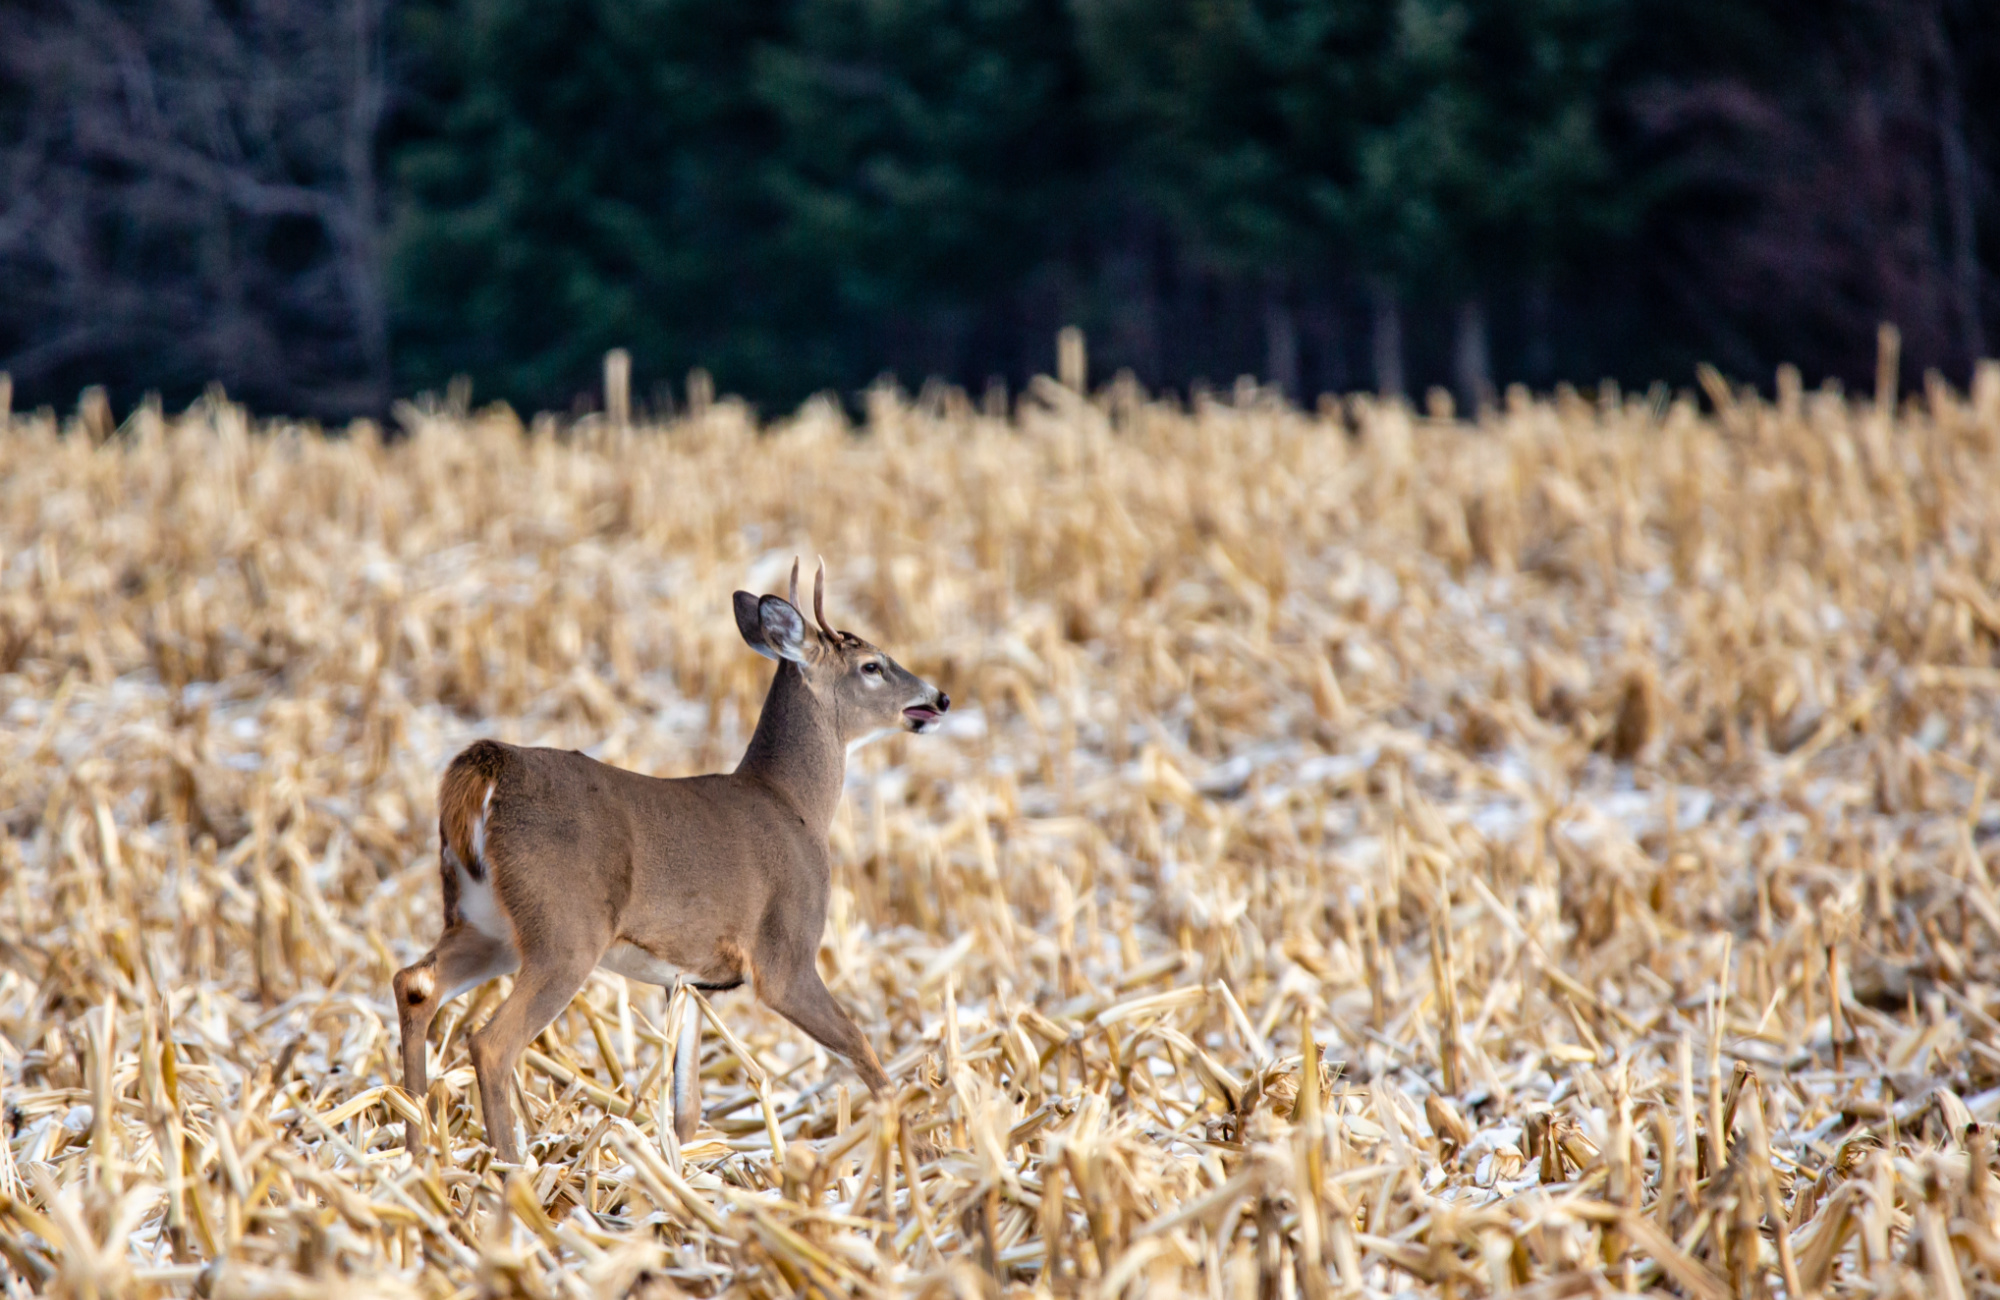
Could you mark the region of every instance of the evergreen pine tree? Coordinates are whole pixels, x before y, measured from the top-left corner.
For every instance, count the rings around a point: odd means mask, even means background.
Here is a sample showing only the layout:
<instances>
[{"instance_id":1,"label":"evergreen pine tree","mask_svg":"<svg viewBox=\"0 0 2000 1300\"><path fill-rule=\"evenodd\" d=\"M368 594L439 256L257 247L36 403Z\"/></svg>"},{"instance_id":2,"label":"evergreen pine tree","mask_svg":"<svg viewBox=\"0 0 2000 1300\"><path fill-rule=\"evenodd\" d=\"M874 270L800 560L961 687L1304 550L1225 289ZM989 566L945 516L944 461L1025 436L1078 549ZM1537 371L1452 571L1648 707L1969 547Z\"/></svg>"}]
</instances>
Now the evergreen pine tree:
<instances>
[{"instance_id":1,"label":"evergreen pine tree","mask_svg":"<svg viewBox=\"0 0 2000 1300\"><path fill-rule=\"evenodd\" d=\"M677 377L687 366L707 365L725 385L787 396L834 373L828 360L794 346L808 304L775 239L783 216L762 185L763 167L777 145L776 123L751 91L754 52L782 32L782 6L765 0L435 0L406 15L405 41L421 55L412 74L414 98L394 160L402 194L391 273L401 377L407 385L434 385L461 371L477 376L483 391L525 403L567 405L572 393L591 388L604 349L628 346L643 374Z\"/></svg>"}]
</instances>

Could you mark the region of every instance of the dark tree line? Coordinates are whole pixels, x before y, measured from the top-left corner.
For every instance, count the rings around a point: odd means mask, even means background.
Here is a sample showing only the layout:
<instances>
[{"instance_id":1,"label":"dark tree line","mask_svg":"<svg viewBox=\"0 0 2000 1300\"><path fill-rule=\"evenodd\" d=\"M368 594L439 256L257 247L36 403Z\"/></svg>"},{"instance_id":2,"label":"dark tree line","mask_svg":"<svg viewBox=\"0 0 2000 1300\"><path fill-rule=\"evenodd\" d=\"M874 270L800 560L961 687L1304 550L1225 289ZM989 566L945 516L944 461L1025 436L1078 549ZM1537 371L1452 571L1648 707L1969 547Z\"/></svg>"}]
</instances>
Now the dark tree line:
<instances>
[{"instance_id":1,"label":"dark tree line","mask_svg":"<svg viewBox=\"0 0 2000 1300\"><path fill-rule=\"evenodd\" d=\"M695 367L775 408L821 388L852 392L884 370L981 386L1051 368L1056 327L1083 324L1097 375L1128 366L1148 385L1180 387L1252 373L1294 392L1449 385L1471 402L1512 381L1686 379L1696 359L1760 380L1781 360L1857 381L1869 374L1876 322L1898 322L1910 361L1959 379L1990 346L2000 287L2000 17L1982 0L473 0L0 0L0 361L24 401L68 402L86 382L183 399L213 378L260 405L328 416L383 409L392 395L470 375L478 395L566 407L591 390L605 348L631 348L644 392Z\"/></svg>"}]
</instances>

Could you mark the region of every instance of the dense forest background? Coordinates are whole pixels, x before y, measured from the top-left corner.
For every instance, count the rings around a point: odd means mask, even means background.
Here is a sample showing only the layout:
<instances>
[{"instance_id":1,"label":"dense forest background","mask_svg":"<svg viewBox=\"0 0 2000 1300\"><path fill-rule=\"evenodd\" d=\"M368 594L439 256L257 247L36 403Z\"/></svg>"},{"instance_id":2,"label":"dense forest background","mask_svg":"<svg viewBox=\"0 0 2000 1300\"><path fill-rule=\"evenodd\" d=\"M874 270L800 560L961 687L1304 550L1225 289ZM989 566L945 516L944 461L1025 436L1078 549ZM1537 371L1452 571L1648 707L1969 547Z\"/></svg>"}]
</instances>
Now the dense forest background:
<instances>
[{"instance_id":1,"label":"dense forest background","mask_svg":"<svg viewBox=\"0 0 2000 1300\"><path fill-rule=\"evenodd\" d=\"M822 389L850 395L887 370L909 385L937 375L979 390L1053 368L1057 326L1086 328L1094 379L1128 367L1148 386L1178 388L1253 374L1303 399L1325 390L1450 388L1469 403L1510 382L1688 380L1698 359L1758 383L1789 359L1811 378L1868 376L1878 320L1900 325L1911 378L1932 366L1959 383L1993 338L2000 235L2000 14L1989 0L338 0L0 0L0 359L20 403L68 403L88 383L127 405L149 389L179 403L213 379L261 407L337 419L467 375L478 398L568 409L590 402L606 347L631 349L639 394L665 404L691 366L776 411Z\"/></svg>"}]
</instances>

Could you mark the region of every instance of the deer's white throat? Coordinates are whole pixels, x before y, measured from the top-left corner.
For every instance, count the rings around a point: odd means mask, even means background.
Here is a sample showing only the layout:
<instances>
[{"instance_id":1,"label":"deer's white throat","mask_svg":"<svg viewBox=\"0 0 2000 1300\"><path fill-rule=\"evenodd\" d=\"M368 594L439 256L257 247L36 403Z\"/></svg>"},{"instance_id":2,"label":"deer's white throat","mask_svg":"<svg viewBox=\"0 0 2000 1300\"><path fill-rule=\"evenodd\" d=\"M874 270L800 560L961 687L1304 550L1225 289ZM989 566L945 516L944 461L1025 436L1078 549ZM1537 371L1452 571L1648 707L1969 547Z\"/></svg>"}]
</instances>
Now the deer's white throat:
<instances>
[{"instance_id":1,"label":"deer's white throat","mask_svg":"<svg viewBox=\"0 0 2000 1300\"><path fill-rule=\"evenodd\" d=\"M897 733L902 728L892 727L885 727L876 729L848 742L846 748L846 753L851 756L866 746L876 741Z\"/></svg>"}]
</instances>

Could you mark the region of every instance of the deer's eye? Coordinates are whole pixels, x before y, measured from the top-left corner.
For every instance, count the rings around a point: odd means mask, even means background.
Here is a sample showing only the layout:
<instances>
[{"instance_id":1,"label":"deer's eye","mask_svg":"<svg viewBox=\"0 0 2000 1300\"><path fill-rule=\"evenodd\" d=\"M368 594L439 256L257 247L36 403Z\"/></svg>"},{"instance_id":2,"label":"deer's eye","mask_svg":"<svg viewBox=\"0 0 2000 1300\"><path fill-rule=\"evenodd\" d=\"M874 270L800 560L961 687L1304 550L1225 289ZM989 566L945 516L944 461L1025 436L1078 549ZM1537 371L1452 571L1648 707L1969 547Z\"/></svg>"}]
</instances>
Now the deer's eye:
<instances>
[{"instance_id":1,"label":"deer's eye","mask_svg":"<svg viewBox=\"0 0 2000 1300\"><path fill-rule=\"evenodd\" d=\"M861 671L865 674L878 677L882 672L881 666L878 662L870 661L862 664Z\"/></svg>"}]
</instances>

